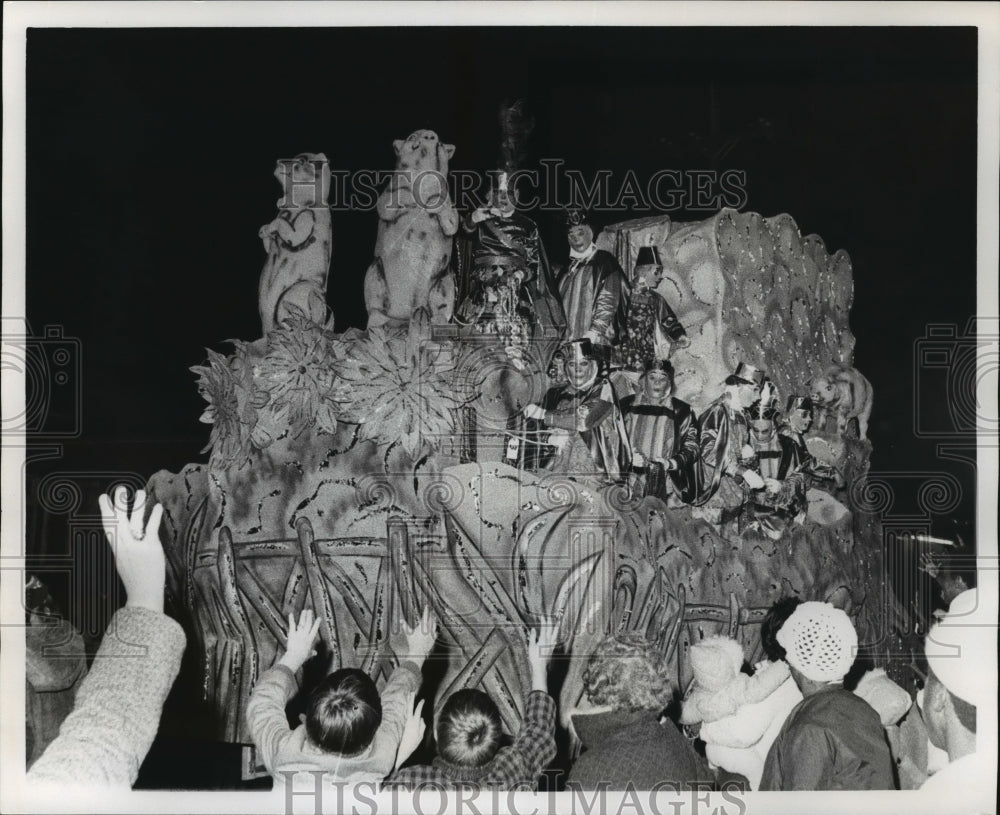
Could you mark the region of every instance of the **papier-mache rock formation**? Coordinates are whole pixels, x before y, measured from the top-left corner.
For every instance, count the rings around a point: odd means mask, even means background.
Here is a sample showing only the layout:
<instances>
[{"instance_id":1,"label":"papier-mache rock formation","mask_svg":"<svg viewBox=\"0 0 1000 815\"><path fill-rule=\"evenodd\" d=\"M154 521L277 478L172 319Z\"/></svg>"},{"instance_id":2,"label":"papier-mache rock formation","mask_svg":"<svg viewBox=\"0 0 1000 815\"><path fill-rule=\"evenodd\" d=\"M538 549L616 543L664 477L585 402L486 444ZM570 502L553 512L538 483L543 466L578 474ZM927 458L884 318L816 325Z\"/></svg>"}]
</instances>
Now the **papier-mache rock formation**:
<instances>
[{"instance_id":1,"label":"papier-mache rock formation","mask_svg":"<svg viewBox=\"0 0 1000 815\"><path fill-rule=\"evenodd\" d=\"M194 368L211 428L208 460L152 476L148 490L164 505L169 599L198 656L201 690L217 719L219 739L249 744L243 712L257 675L282 649L285 620L309 606L322 618L322 656L332 667L359 666L383 682L397 660L388 634L429 604L435 611L449 664L434 695L435 709L457 687L480 686L497 699L508 731L516 732L530 675L521 647L526 629L543 614L557 616L568 665L559 690L564 714L580 699L582 667L595 642L612 631L640 630L663 650L682 689L692 677L686 654L691 643L717 632L738 637L749 654L759 653L759 624L769 605L782 596L827 600L849 611L877 661L888 613L878 521L863 482L871 449L865 435L871 388L851 366L854 340L848 325L853 289L851 262L843 250L830 255L817 236L802 237L792 219L725 210L699 223L673 223L666 216L616 224L597 239L630 272L640 245L657 245L666 270L659 287L692 341L674 352L677 394L699 413L720 394L725 379L742 360L765 370L783 400L815 391L829 419L806 434L809 451L844 475L831 501L844 511L828 517L805 510L776 536L751 522L729 537L685 507L633 495L626 484L533 468L505 454L504 425L491 410L510 420L529 394L483 402L483 390L515 382L542 394L549 383L544 365L506 378L503 338L465 341L460 332L432 331L432 324L446 324L455 306L449 258L458 217L444 187L427 208L396 195L397 212L379 202L379 242L365 284L370 326L336 333L323 315L296 300L265 314L262 339L235 343L230 355L209 350L207 362ZM429 131L419 131L395 148L445 163L454 150ZM468 427L500 427L494 446L464 444ZM337 269L339 277L365 270Z\"/></svg>"}]
</instances>

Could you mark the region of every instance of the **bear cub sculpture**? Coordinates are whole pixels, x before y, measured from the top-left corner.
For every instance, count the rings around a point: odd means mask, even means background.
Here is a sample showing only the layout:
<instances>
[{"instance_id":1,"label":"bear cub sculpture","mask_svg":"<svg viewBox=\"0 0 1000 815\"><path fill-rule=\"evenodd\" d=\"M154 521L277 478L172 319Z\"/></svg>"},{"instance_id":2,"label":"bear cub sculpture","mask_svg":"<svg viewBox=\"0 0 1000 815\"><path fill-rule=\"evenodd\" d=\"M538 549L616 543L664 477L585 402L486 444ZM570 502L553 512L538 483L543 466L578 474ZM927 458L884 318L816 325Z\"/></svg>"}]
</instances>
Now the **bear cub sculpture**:
<instances>
[{"instance_id":1,"label":"bear cub sculpture","mask_svg":"<svg viewBox=\"0 0 1000 815\"><path fill-rule=\"evenodd\" d=\"M854 428L857 438L865 441L872 408L873 396L871 383L858 371L853 367L838 365L830 368L822 375L814 378L809 382L810 395L816 409L816 428L822 431L826 430L828 421L832 416L836 421L836 432L843 436L847 435L849 428Z\"/></svg>"},{"instance_id":2,"label":"bear cub sculpture","mask_svg":"<svg viewBox=\"0 0 1000 815\"><path fill-rule=\"evenodd\" d=\"M261 274L259 289L259 307L263 333L265 337L284 320L299 311L317 324L323 324L327 316L326 292L332 249L332 221L327 199L330 183L330 169L324 153L302 153L293 160L279 160L274 174L284 190L284 196L277 202L278 214L271 222L261 227L259 233L268 256Z\"/></svg>"},{"instance_id":3,"label":"bear cub sculpture","mask_svg":"<svg viewBox=\"0 0 1000 815\"><path fill-rule=\"evenodd\" d=\"M455 281L449 267L452 249L452 238L458 230L459 216L450 198L447 183L449 162L456 147L441 142L434 131L418 129L405 140L393 141L397 158L396 171L376 202L379 220L374 260L367 270L364 285L365 302L369 317L368 326L403 325L413 321L439 324L449 322L454 309Z\"/></svg>"}]
</instances>

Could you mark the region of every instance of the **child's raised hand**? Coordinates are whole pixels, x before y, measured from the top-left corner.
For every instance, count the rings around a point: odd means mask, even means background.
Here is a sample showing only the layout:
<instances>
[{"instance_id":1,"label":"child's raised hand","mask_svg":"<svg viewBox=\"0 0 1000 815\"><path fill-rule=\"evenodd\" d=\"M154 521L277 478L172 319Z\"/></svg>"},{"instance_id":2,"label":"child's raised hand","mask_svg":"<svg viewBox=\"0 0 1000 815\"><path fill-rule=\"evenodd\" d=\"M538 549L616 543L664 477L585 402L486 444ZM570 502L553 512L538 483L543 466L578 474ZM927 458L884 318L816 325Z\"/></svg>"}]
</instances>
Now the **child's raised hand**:
<instances>
[{"instance_id":1,"label":"child's raised hand","mask_svg":"<svg viewBox=\"0 0 1000 815\"><path fill-rule=\"evenodd\" d=\"M416 696L415 692L409 695L407 707L412 710L405 723L396 755L394 769L398 769L423 742L426 726L422 716L423 705L425 700L421 699L414 709L413 704Z\"/></svg>"},{"instance_id":2,"label":"child's raised hand","mask_svg":"<svg viewBox=\"0 0 1000 815\"><path fill-rule=\"evenodd\" d=\"M304 609L301 614L297 625L292 614L289 615L289 624L287 638L286 651L279 661L293 672L297 672L306 661L316 654L315 644L321 623L319 618L315 618L312 609Z\"/></svg>"},{"instance_id":3,"label":"child's raised hand","mask_svg":"<svg viewBox=\"0 0 1000 815\"><path fill-rule=\"evenodd\" d=\"M405 647L406 653L398 656L409 659L421 665L433 648L437 637L437 620L429 604L424 609L422 616L413 627L405 626L404 630L406 641Z\"/></svg>"},{"instance_id":4,"label":"child's raised hand","mask_svg":"<svg viewBox=\"0 0 1000 815\"><path fill-rule=\"evenodd\" d=\"M547 683L546 674L548 665L558 639L559 624L555 618L544 616L540 620L537 628L533 628L529 633L527 647L527 656L531 672L532 690L547 690Z\"/></svg>"}]
</instances>

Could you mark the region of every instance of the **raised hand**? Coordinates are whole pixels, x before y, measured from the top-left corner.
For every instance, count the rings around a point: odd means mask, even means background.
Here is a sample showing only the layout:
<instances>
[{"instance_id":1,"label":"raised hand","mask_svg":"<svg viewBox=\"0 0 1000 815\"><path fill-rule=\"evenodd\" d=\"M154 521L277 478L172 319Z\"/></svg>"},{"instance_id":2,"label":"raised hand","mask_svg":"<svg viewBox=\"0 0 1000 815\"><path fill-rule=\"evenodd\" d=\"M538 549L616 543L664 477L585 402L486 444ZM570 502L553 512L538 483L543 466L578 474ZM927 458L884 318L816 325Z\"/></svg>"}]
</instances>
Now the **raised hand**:
<instances>
[{"instance_id":1,"label":"raised hand","mask_svg":"<svg viewBox=\"0 0 1000 815\"><path fill-rule=\"evenodd\" d=\"M116 568L127 593L127 606L147 608L162 613L164 601L165 575L165 557L158 533L162 515L162 506L158 504L153 507L147 523L143 525L146 496L144 489L137 491L134 498L131 518L128 514L127 489L120 486L115 492L114 503L105 493L100 496L99 503L104 531L115 555Z\"/></svg>"},{"instance_id":2,"label":"raised hand","mask_svg":"<svg viewBox=\"0 0 1000 815\"><path fill-rule=\"evenodd\" d=\"M556 619L543 616L539 622L539 626L529 631L527 646L527 655L531 676L532 690L547 691L547 668L558 640L559 625Z\"/></svg>"},{"instance_id":3,"label":"raised hand","mask_svg":"<svg viewBox=\"0 0 1000 815\"><path fill-rule=\"evenodd\" d=\"M424 608L422 616L413 627L404 626L405 642L405 653L398 655L402 658L409 659L420 666L433 649L437 636L437 621L429 605Z\"/></svg>"},{"instance_id":4,"label":"raised hand","mask_svg":"<svg viewBox=\"0 0 1000 815\"><path fill-rule=\"evenodd\" d=\"M293 673L298 671L306 661L317 654L315 647L321 622L319 618L314 618L314 612L310 609L304 609L301 613L297 625L293 615L289 613L287 638L285 654L277 661L290 669Z\"/></svg>"},{"instance_id":5,"label":"raised hand","mask_svg":"<svg viewBox=\"0 0 1000 815\"><path fill-rule=\"evenodd\" d=\"M413 692L408 699L408 706L412 711L405 722L400 742L397 750L394 768L398 769L423 742L426 726L422 716L422 711L425 699L421 699L414 709L413 705L417 692Z\"/></svg>"}]
</instances>

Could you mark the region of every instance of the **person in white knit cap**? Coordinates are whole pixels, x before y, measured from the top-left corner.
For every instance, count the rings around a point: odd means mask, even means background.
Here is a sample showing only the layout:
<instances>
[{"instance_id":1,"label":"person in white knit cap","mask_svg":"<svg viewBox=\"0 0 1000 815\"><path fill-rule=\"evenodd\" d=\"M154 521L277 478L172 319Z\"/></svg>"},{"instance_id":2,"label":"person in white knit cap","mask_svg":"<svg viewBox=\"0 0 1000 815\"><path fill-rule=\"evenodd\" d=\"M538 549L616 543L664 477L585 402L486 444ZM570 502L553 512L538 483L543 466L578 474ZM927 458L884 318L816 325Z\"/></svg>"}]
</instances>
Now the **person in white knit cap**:
<instances>
[{"instance_id":1,"label":"person in white knit cap","mask_svg":"<svg viewBox=\"0 0 1000 815\"><path fill-rule=\"evenodd\" d=\"M997 599L972 588L954 598L946 615L930 629L925 642L925 651L929 670L925 687L918 698L931 744L947 752L949 764L928 778L920 790L942 796L941 801L951 811L966 813L995 811L997 755L985 745L977 745L977 718L982 719L981 711L997 698Z\"/></svg>"},{"instance_id":2,"label":"person in white knit cap","mask_svg":"<svg viewBox=\"0 0 1000 815\"><path fill-rule=\"evenodd\" d=\"M804 698L790 713L767 755L759 790L884 790L895 789L890 751L879 716L866 701L843 688L843 680L853 664L858 644L857 634L847 613L827 603L806 602L798 606L777 634L777 640L785 650L791 673Z\"/></svg>"}]
</instances>

